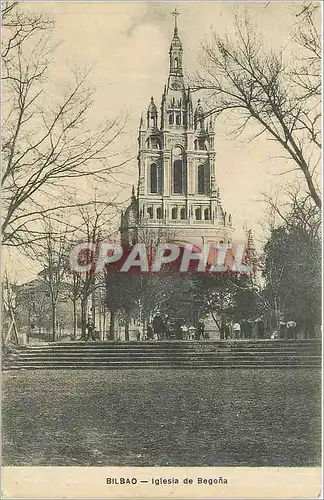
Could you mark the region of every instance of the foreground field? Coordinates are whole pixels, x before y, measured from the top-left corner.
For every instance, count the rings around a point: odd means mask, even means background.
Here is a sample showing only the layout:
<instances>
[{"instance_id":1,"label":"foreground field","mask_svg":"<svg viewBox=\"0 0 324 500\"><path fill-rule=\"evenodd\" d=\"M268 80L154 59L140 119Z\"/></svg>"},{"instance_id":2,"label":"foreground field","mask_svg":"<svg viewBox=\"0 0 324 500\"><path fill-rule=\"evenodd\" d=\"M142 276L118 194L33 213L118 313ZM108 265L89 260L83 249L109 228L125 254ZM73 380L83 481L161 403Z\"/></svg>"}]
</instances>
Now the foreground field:
<instances>
[{"instance_id":1,"label":"foreground field","mask_svg":"<svg viewBox=\"0 0 324 500\"><path fill-rule=\"evenodd\" d=\"M40 371L6 372L3 377L3 465L113 466L320 466L320 370L312 369L242 369L222 370L174 370Z\"/></svg>"}]
</instances>

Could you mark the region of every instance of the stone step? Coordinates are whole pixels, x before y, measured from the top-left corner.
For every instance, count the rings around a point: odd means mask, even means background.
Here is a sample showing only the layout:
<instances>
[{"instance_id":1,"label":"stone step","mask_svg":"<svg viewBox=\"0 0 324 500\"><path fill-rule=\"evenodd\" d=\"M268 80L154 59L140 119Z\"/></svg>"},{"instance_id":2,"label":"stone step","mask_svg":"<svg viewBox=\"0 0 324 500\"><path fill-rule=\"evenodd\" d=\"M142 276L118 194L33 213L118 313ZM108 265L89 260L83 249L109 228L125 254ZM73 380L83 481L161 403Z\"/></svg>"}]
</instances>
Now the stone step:
<instances>
[{"instance_id":1,"label":"stone step","mask_svg":"<svg viewBox=\"0 0 324 500\"><path fill-rule=\"evenodd\" d=\"M321 356L300 356L298 357L286 357L252 358L248 357L204 358L200 359L194 358L184 358L184 359L165 357L151 357L144 359L139 358L135 359L131 358L127 359L113 358L90 358L86 359L82 358L70 360L70 359L59 358L45 359L44 358L24 360L25 359L17 359L12 362L16 365L21 364L72 364L97 364L123 364L138 363L143 364L153 362L188 363L221 363L227 363L229 362L234 364L241 363L250 363L257 362L260 364L278 362L282 363L285 362L297 364L301 363L305 361L321 363Z\"/></svg>"},{"instance_id":2,"label":"stone step","mask_svg":"<svg viewBox=\"0 0 324 500\"><path fill-rule=\"evenodd\" d=\"M93 347L100 348L109 348L113 349L117 348L127 350L131 348L134 349L140 349L150 347L157 349L166 349L171 348L190 349L198 347L211 348L217 347L220 348L236 347L240 348L247 345L250 348L260 348L261 346L272 349L280 346L299 347L312 346L320 348L322 343L318 340L301 340L297 341L289 340L278 340L274 341L270 340L258 341L244 340L238 341L232 340L230 341L172 341L152 341L138 342L134 341L128 342L78 342L52 343L24 347L27 349L39 350L40 349L72 349L76 348L81 349L85 349Z\"/></svg>"},{"instance_id":3,"label":"stone step","mask_svg":"<svg viewBox=\"0 0 324 500\"><path fill-rule=\"evenodd\" d=\"M229 357L236 358L250 358L289 357L296 357L296 358L304 356L315 357L321 357L321 353L317 352L304 351L298 352L287 352L283 351L267 352L263 351L249 352L244 351L240 352L235 352L228 351L219 353L179 352L165 353L167 352L142 352L136 353L126 352L120 353L114 352L110 353L104 352L92 352L82 353L78 352L70 353L40 353L34 354L26 353L9 356L9 359L22 359L26 360L33 359L67 359L71 360L82 359L128 359L144 359L160 357L182 359L214 359L218 357L221 359Z\"/></svg>"},{"instance_id":4,"label":"stone step","mask_svg":"<svg viewBox=\"0 0 324 500\"><path fill-rule=\"evenodd\" d=\"M204 346L200 348L196 347L195 349L177 348L161 348L147 347L134 349L131 347L127 349L113 348L107 347L107 348L92 346L91 347L83 348L57 349L54 347L50 348L36 349L32 348L20 349L16 351L20 354L44 354L48 353L67 354L65 355L76 353L86 354L87 352L106 353L117 353L121 354L126 353L134 353L132 354L151 352L157 353L161 352L170 353L190 353L194 352L201 353L212 353L235 352L285 352L321 352L320 346L308 346L300 347L294 346L284 347L276 346L278 347L268 348L263 346L261 348L246 346L239 347L235 346L228 346L221 349L209 348Z\"/></svg>"},{"instance_id":5,"label":"stone step","mask_svg":"<svg viewBox=\"0 0 324 500\"><path fill-rule=\"evenodd\" d=\"M319 367L321 363L321 344L317 341L259 341L255 342L247 341L233 341L199 342L195 341L181 342L169 342L163 341L159 342L87 343L83 342L69 343L60 343L20 348L6 357L3 365L3 369L46 369L125 368L142 368L173 367L178 368L257 367Z\"/></svg>"},{"instance_id":6,"label":"stone step","mask_svg":"<svg viewBox=\"0 0 324 500\"><path fill-rule=\"evenodd\" d=\"M8 370L26 370L31 369L50 370L63 369L67 370L82 369L89 369L93 370L106 369L106 370L113 369L160 369L164 368L175 369L211 369L224 368L229 369L242 368L251 369L270 368L275 369L284 368L288 369L292 367L302 369L321 369L321 364L307 363L297 365L288 363L284 364L276 363L270 363L262 365L258 363L248 363L244 364L240 363L235 364L231 363L216 363L212 364L204 363L197 364L187 363L178 364L162 363L146 363L143 365L139 363L130 363L126 364L122 363L102 364L76 364L78 365L65 364L45 365L41 363L36 365L25 364L13 365L3 369Z\"/></svg>"}]
</instances>

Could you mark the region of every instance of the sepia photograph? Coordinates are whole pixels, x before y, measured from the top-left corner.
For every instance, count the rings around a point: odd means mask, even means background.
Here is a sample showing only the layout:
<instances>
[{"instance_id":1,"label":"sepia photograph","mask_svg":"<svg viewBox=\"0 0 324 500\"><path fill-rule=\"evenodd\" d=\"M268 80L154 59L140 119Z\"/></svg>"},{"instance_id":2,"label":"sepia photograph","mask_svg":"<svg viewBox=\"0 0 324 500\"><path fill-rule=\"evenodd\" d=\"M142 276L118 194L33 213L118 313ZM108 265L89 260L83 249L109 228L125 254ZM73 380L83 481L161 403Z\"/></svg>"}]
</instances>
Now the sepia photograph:
<instances>
[{"instance_id":1,"label":"sepia photograph","mask_svg":"<svg viewBox=\"0 0 324 500\"><path fill-rule=\"evenodd\" d=\"M114 2L106 1L8 1L1 4L2 42L2 114L1 265L2 461L4 498L116 498L172 496L182 498L314 498L321 494L322 392L322 127L322 3L309 1L204 1L160 1Z\"/></svg>"}]
</instances>

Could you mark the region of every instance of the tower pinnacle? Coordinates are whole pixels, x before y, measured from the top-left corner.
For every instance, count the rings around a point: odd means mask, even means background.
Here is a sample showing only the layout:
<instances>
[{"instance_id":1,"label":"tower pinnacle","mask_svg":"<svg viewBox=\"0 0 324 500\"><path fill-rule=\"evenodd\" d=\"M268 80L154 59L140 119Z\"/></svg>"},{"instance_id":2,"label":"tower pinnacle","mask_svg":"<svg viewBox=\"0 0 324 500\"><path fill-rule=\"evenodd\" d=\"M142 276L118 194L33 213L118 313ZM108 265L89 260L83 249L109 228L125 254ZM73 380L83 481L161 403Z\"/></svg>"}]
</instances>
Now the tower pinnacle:
<instances>
[{"instance_id":1,"label":"tower pinnacle","mask_svg":"<svg viewBox=\"0 0 324 500\"><path fill-rule=\"evenodd\" d=\"M178 30L177 21L177 17L181 14L177 11L176 7L175 9L172 13L172 16L174 16L175 25L174 28L174 35L178 35Z\"/></svg>"},{"instance_id":2,"label":"tower pinnacle","mask_svg":"<svg viewBox=\"0 0 324 500\"><path fill-rule=\"evenodd\" d=\"M177 17L179 13L176 8L172 13L175 19L174 32L170 47L169 53L170 57L170 70L169 75L172 75L176 77L183 77L182 64L182 44L180 39L178 35L178 30ZM183 83L180 83L181 90L183 87ZM175 85L179 88L179 82Z\"/></svg>"}]
</instances>

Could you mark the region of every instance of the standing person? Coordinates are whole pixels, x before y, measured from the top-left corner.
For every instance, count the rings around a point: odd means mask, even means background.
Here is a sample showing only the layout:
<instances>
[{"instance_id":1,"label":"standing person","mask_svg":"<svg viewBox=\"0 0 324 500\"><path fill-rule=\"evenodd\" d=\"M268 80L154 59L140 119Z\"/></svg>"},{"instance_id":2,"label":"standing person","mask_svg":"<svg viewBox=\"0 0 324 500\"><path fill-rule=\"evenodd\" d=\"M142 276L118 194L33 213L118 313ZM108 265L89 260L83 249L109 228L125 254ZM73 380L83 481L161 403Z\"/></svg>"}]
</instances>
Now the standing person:
<instances>
[{"instance_id":1,"label":"standing person","mask_svg":"<svg viewBox=\"0 0 324 500\"><path fill-rule=\"evenodd\" d=\"M279 338L281 339L285 339L286 337L286 323L284 321L280 321L279 326Z\"/></svg>"},{"instance_id":2,"label":"standing person","mask_svg":"<svg viewBox=\"0 0 324 500\"><path fill-rule=\"evenodd\" d=\"M200 338L204 339L205 337L205 325L203 321L201 320L200 319L197 325L197 339L200 340Z\"/></svg>"},{"instance_id":3,"label":"standing person","mask_svg":"<svg viewBox=\"0 0 324 500\"><path fill-rule=\"evenodd\" d=\"M154 338L154 333L151 322L147 327L147 340L153 340Z\"/></svg>"},{"instance_id":4,"label":"standing person","mask_svg":"<svg viewBox=\"0 0 324 500\"><path fill-rule=\"evenodd\" d=\"M192 324L188 329L189 338L190 340L194 340L196 337L196 329Z\"/></svg>"},{"instance_id":5,"label":"standing person","mask_svg":"<svg viewBox=\"0 0 324 500\"><path fill-rule=\"evenodd\" d=\"M162 340L163 336L163 335L165 332L165 326L162 318L160 314L158 313L157 313L153 320L152 324L153 326L154 332L156 335L158 340Z\"/></svg>"},{"instance_id":6,"label":"standing person","mask_svg":"<svg viewBox=\"0 0 324 500\"><path fill-rule=\"evenodd\" d=\"M241 327L239 322L235 322L237 323L234 323L233 328L234 339L240 339L241 337Z\"/></svg>"},{"instance_id":7,"label":"standing person","mask_svg":"<svg viewBox=\"0 0 324 500\"><path fill-rule=\"evenodd\" d=\"M271 340L277 340L279 337L278 332L279 331L275 330L271 333Z\"/></svg>"},{"instance_id":8,"label":"standing person","mask_svg":"<svg viewBox=\"0 0 324 500\"><path fill-rule=\"evenodd\" d=\"M256 326L257 338L259 339L263 339L264 337L264 323L262 319L263 318L258 318L254 321L256 322Z\"/></svg>"},{"instance_id":9,"label":"standing person","mask_svg":"<svg viewBox=\"0 0 324 500\"><path fill-rule=\"evenodd\" d=\"M228 320L225 321L224 330L224 338L225 340L230 338L230 325L228 321Z\"/></svg>"},{"instance_id":10,"label":"standing person","mask_svg":"<svg viewBox=\"0 0 324 500\"><path fill-rule=\"evenodd\" d=\"M166 319L165 324L165 330L166 338L167 340L171 340L171 334L172 328L170 320L168 319ZM166 317L168 318L168 316Z\"/></svg>"},{"instance_id":11,"label":"standing person","mask_svg":"<svg viewBox=\"0 0 324 500\"><path fill-rule=\"evenodd\" d=\"M247 321L244 319L242 319L240 323L241 325L241 338L243 339L247 338Z\"/></svg>"},{"instance_id":12,"label":"standing person","mask_svg":"<svg viewBox=\"0 0 324 500\"><path fill-rule=\"evenodd\" d=\"M246 338L251 339L252 337L253 329L253 325L251 320L249 320L251 319L247 320L246 325Z\"/></svg>"},{"instance_id":13,"label":"standing person","mask_svg":"<svg viewBox=\"0 0 324 500\"><path fill-rule=\"evenodd\" d=\"M296 326L297 326L295 321L288 321L286 325L287 329L287 338L292 340L296 340Z\"/></svg>"},{"instance_id":14,"label":"standing person","mask_svg":"<svg viewBox=\"0 0 324 500\"><path fill-rule=\"evenodd\" d=\"M176 340L182 340L183 336L182 338L182 332L181 327L182 325L180 320L178 320L176 321L175 332Z\"/></svg>"},{"instance_id":15,"label":"standing person","mask_svg":"<svg viewBox=\"0 0 324 500\"><path fill-rule=\"evenodd\" d=\"M188 328L185 323L181 326L182 336L182 337L184 340L188 340Z\"/></svg>"},{"instance_id":16,"label":"standing person","mask_svg":"<svg viewBox=\"0 0 324 500\"><path fill-rule=\"evenodd\" d=\"M87 334L85 340L92 340L93 338L94 327L93 323L92 318L88 318L88 320L86 326Z\"/></svg>"}]
</instances>

